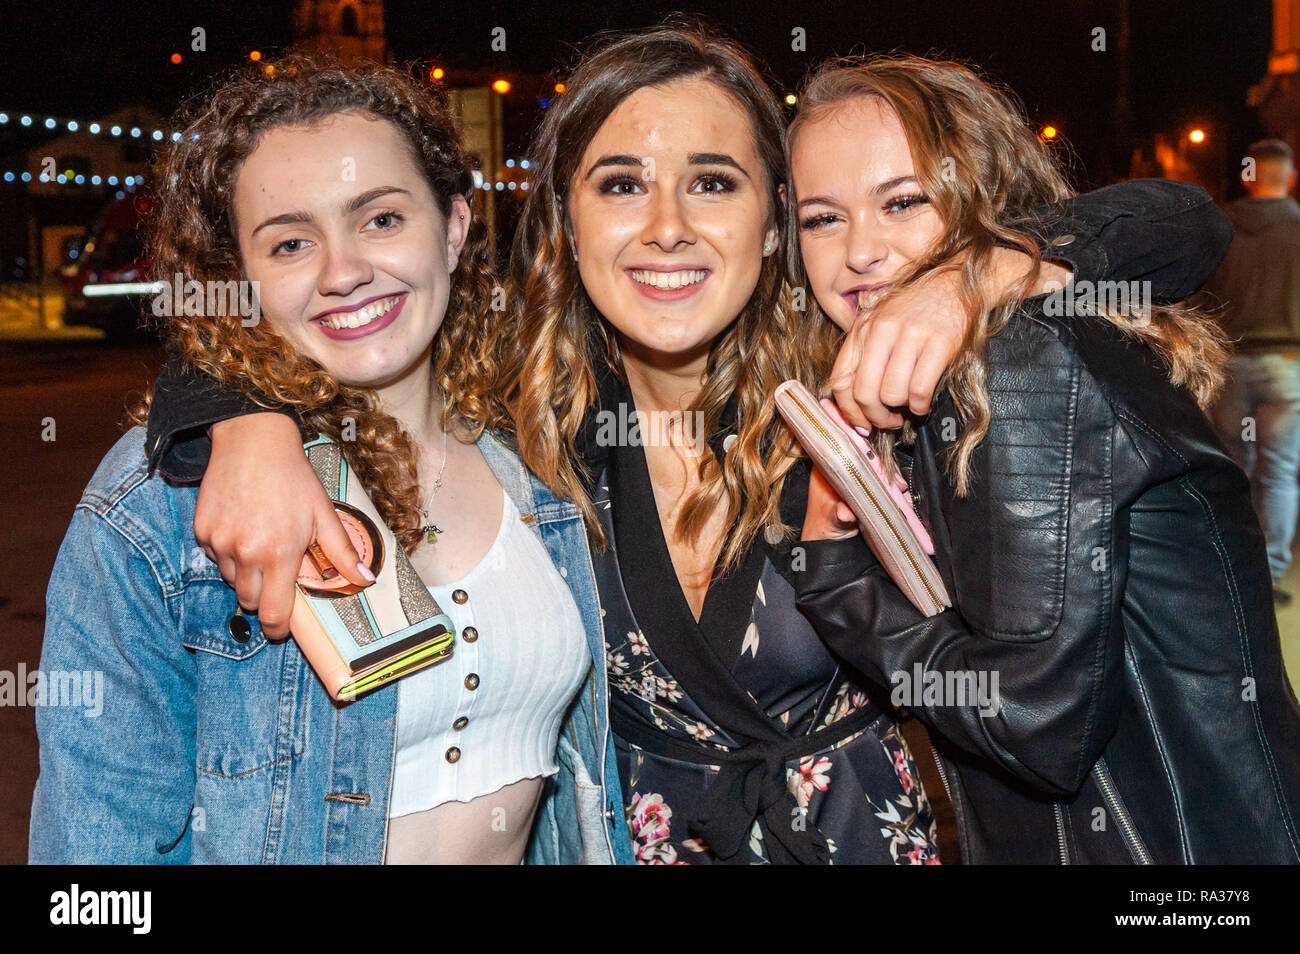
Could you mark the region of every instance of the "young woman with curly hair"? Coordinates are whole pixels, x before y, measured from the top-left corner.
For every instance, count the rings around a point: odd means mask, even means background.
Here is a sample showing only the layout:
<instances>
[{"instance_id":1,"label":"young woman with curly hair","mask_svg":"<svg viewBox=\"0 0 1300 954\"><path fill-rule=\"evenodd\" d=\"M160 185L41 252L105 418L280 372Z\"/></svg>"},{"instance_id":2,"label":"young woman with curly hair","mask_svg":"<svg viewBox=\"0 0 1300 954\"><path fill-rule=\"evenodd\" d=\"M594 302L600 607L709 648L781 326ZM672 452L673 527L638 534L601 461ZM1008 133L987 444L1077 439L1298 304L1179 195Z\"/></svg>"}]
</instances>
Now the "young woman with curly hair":
<instances>
[{"instance_id":1,"label":"young woman with curly hair","mask_svg":"<svg viewBox=\"0 0 1300 954\"><path fill-rule=\"evenodd\" d=\"M809 336L800 319L805 290L789 282L795 248L787 204L784 113L751 56L735 43L698 27L666 27L603 38L566 77L566 92L552 103L535 138L530 189L512 251L507 316L490 356L500 380L484 398L527 466L554 494L582 512L593 545L590 559L567 571L593 581L608 645L599 680L608 684L622 799L638 861L649 863L923 863L938 860L930 808L886 692L832 657L795 605L797 527L804 519L810 470L773 410L772 390L787 377L813 383L818 366L832 362L838 343ZM282 576L273 540L309 537L324 507L281 416L259 413L236 420L210 396L193 423L216 421L212 463L204 479L206 535L221 525L232 578L280 622L286 617L286 587L259 584ZM1196 228L1212 233L1215 211L1201 192L1171 184L1041 211L1041 238L1084 279L1151 278L1165 295L1188 295L1217 261L1214 248L1203 254ZM961 346L968 322L959 287L939 275L893 298L874 318L861 360L847 366L885 424L901 402L923 412L939 373ZM989 295L1016 287L1034 260L1019 249L999 249L975 273ZM159 428L160 460L194 444L169 425ZM1179 206L1147 217L1152 196Z\"/></svg>"},{"instance_id":2,"label":"young woman with curly hair","mask_svg":"<svg viewBox=\"0 0 1300 954\"><path fill-rule=\"evenodd\" d=\"M899 699L930 726L944 757L965 860L972 863L1300 863L1300 712L1283 670L1264 545L1246 482L1202 414L1222 382L1226 340L1216 324L1193 309L1129 295L1097 302L1082 286L1039 296L1027 285L990 297L971 280L972 272L1000 244L1039 253L1023 222L1033 208L1071 196L1053 159L1010 99L959 65L908 57L883 57L827 64L808 81L789 137L803 268L820 307L808 319L809 333L856 345L859 299L891 295L938 269L957 269L969 304L971 333L948 365L933 411L902 436L875 434L880 455L903 465L954 606L927 619L906 601L820 480L811 496L804 536L842 539L813 549L798 583L801 605L839 659L900 692ZM931 676L957 675L995 688L996 700L930 692ZM837 395L851 422L867 424L846 384Z\"/></svg>"},{"instance_id":3,"label":"young woman with curly hair","mask_svg":"<svg viewBox=\"0 0 1300 954\"><path fill-rule=\"evenodd\" d=\"M78 506L51 579L42 671L103 673L103 713L44 706L37 714L41 764L31 819L31 861L74 863L575 862L630 854L601 792L613 764L604 751L600 621L593 596L565 585L565 566L585 559L586 538L577 509L554 498L484 426L479 340L487 335L493 277L484 230L471 213L472 171L447 106L397 69L344 68L297 56L238 74L191 107L162 160L150 256L160 281L255 282L262 319L174 304L166 335L186 363L250 401L272 401L297 413L303 434L332 437L458 633L453 657L345 705L332 701L293 641L271 642L197 542L193 524L198 489L151 476L142 428L131 429L104 459ZM367 568L354 563L345 574L364 584ZM436 544L422 526L436 522L443 536ZM299 558L306 544L282 541Z\"/></svg>"}]
</instances>

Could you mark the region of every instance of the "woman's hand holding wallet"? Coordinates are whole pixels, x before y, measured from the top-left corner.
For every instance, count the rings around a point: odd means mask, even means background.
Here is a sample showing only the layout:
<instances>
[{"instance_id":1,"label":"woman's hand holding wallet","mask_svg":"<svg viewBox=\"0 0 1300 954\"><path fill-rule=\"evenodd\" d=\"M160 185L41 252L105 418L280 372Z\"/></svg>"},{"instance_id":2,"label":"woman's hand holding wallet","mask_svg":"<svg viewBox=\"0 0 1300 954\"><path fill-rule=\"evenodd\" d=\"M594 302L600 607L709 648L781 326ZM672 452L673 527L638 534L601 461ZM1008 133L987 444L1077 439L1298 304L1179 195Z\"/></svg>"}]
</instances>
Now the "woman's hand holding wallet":
<instances>
[{"instance_id":1,"label":"woman's hand holding wallet","mask_svg":"<svg viewBox=\"0 0 1300 954\"><path fill-rule=\"evenodd\" d=\"M362 588L372 582L321 484L304 455L302 441L294 420L280 413L256 413L219 422L212 427L213 454L200 488L195 515L195 538L233 588L243 609L257 612L261 628L268 638L287 637L303 555L314 541L335 568L352 583Z\"/></svg>"}]
</instances>

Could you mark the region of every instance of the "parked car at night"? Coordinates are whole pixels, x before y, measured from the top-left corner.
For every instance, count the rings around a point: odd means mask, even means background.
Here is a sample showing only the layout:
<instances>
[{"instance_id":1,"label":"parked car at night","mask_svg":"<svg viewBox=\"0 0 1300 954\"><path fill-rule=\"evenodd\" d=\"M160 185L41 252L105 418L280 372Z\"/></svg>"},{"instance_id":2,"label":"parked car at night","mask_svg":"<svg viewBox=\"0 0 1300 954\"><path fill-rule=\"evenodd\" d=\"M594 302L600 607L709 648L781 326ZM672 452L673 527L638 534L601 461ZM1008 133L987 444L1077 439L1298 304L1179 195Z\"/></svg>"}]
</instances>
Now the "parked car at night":
<instances>
[{"instance_id":1,"label":"parked car at night","mask_svg":"<svg viewBox=\"0 0 1300 954\"><path fill-rule=\"evenodd\" d=\"M142 240L142 226L153 208L153 194L147 183L124 190L106 206L81 240L72 244L60 272L66 302L65 323L98 327L111 337L125 337L140 331L144 305L155 286L147 280L148 264Z\"/></svg>"}]
</instances>

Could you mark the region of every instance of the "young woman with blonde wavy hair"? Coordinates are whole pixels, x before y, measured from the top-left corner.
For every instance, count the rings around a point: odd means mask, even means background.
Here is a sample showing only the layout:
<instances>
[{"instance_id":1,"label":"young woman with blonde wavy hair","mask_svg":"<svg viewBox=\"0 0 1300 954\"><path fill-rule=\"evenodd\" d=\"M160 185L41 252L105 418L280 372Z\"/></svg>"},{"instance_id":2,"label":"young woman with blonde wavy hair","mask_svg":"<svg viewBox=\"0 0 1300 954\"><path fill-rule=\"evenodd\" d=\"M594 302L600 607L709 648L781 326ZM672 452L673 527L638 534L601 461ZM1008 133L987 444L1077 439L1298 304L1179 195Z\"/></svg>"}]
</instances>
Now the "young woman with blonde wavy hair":
<instances>
[{"instance_id":1,"label":"young woman with blonde wavy hair","mask_svg":"<svg viewBox=\"0 0 1300 954\"><path fill-rule=\"evenodd\" d=\"M320 433L334 439L458 635L452 657L345 705L332 700L293 641L272 642L256 617L241 614L246 577L232 591L194 534L198 489L151 474L143 428L132 428L103 460L78 506L50 582L42 670L101 673L103 709L92 720L79 709L43 707L37 714L41 766L31 815L30 860L65 863L257 863L566 862L630 859L627 837L603 789L615 770L606 751L599 610L589 590L566 585L566 566L586 559L586 538L577 509L554 498L491 433L476 397L492 369L478 352L493 314L488 306L494 279L485 231L471 212L472 168L447 105L400 70L375 66L348 68L297 55L236 74L178 118L181 134L163 153L156 219L149 226L152 265L159 280L255 282L262 320L207 309L174 315L164 329L181 362L225 386L235 402L278 404L301 420L291 444ZM336 566L360 585L375 578L355 560ZM308 542L281 538L280 549L298 562ZM169 400L165 378L154 394L155 404ZM436 521L443 536L437 543L424 527Z\"/></svg>"},{"instance_id":2,"label":"young woman with blonde wavy hair","mask_svg":"<svg viewBox=\"0 0 1300 954\"><path fill-rule=\"evenodd\" d=\"M504 432L536 478L583 514L592 544L589 560L566 566L568 579L592 579L608 646L598 679L609 686L613 743L636 860L646 863L926 863L938 860L931 811L886 691L832 657L794 604L801 559L793 529L805 520L809 468L773 412L772 390L786 378L815 382L817 354L801 316L803 291L789 282L795 248L787 203L783 112L751 56L735 43L696 26L668 26L602 38L566 78L566 92L553 101L534 141L531 186L512 251L508 311L492 347L499 380L485 395L489 425ZM215 502L203 521L233 528L223 544L236 580L278 572L269 540L311 532L323 508L277 415L261 414L218 423L204 491ZM1186 200L1177 215L1145 216L1152 194L1122 190L1109 203L1043 210L1044 241L1069 232L1073 240L1054 254L1090 278L1144 277L1176 286L1213 268L1184 233L1216 215L1208 203ZM864 334L860 359L845 365L881 424L903 403L923 412L938 375L961 345L968 321L955 282L938 275L890 299ZM1002 249L975 272L989 295L1017 286L1033 260L1022 251ZM287 601L280 587L253 585L248 594L281 621ZM1158 198L1183 202L1189 191L1171 184ZM226 407L203 422L231 416Z\"/></svg>"},{"instance_id":3,"label":"young woman with blonde wavy hair","mask_svg":"<svg viewBox=\"0 0 1300 954\"><path fill-rule=\"evenodd\" d=\"M877 447L904 469L954 606L928 620L909 604L867 548L846 510L819 480L811 496L804 536L834 540L813 552L798 582L800 604L838 658L901 692L899 699L931 727L945 764L967 863L1300 863L1300 711L1283 669L1264 547L1245 478L1217 441L1203 412L1222 382L1225 336L1206 315L1151 293L1102 301L1081 286L1040 295L1027 283L990 296L971 277L998 245L1018 247L1037 262L1038 246L1026 225L1034 209L1072 195L1051 156L1008 97L957 64L905 56L828 63L807 82L788 140L803 267L819 306L808 318L808 334L852 348L875 303L944 268L960 276L971 322L967 340L948 364L933 410L898 436L877 431ZM996 702L929 692L930 675L961 674L996 688ZM836 395L851 422L867 425L846 381ZM822 358L819 379L834 378L830 361Z\"/></svg>"}]
</instances>

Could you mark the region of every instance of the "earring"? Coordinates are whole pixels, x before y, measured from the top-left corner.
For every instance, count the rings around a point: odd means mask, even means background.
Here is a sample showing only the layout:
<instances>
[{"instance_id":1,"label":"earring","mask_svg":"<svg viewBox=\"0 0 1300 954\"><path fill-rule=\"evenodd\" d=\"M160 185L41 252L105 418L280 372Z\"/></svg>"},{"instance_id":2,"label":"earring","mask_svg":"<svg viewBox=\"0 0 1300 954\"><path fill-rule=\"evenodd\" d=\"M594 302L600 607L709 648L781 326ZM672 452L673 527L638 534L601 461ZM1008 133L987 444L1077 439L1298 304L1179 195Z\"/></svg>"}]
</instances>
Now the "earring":
<instances>
[{"instance_id":1,"label":"earring","mask_svg":"<svg viewBox=\"0 0 1300 954\"><path fill-rule=\"evenodd\" d=\"M769 254L772 250L771 243L765 242L763 246L763 254Z\"/></svg>"}]
</instances>

